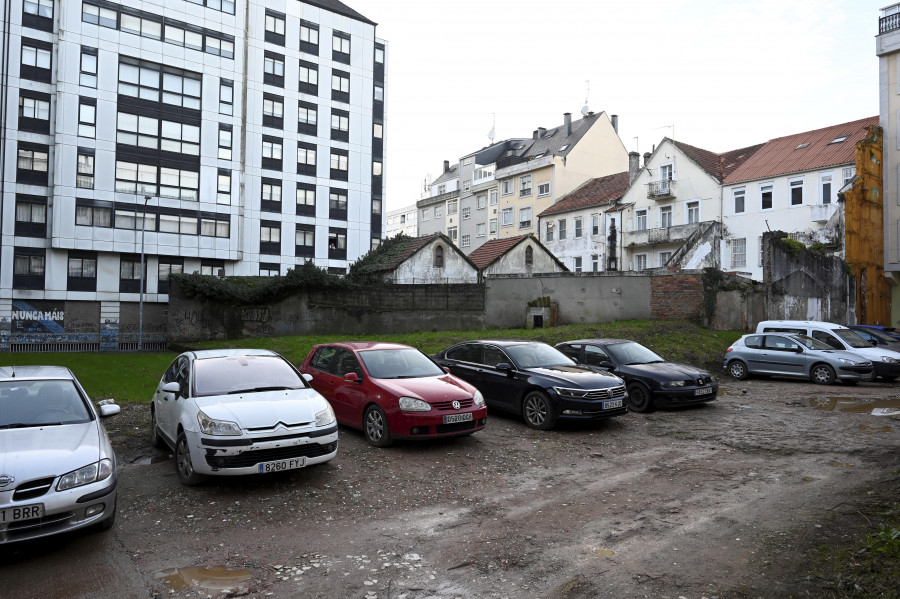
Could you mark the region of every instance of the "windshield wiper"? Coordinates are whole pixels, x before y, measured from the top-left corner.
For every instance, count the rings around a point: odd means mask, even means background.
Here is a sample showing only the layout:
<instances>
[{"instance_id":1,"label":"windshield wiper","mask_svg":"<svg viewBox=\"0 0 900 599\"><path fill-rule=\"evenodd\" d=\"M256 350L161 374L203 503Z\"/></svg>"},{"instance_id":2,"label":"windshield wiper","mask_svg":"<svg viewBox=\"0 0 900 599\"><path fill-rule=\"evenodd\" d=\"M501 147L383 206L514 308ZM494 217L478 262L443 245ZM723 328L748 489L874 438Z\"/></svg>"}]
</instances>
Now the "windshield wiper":
<instances>
[{"instance_id":1,"label":"windshield wiper","mask_svg":"<svg viewBox=\"0 0 900 599\"><path fill-rule=\"evenodd\" d=\"M26 427L39 426L34 424L28 423L8 423L10 424L0 425L0 429L24 428Z\"/></svg>"},{"instance_id":2,"label":"windshield wiper","mask_svg":"<svg viewBox=\"0 0 900 599\"><path fill-rule=\"evenodd\" d=\"M227 394L237 394L253 392L280 391L281 390L290 390L295 389L290 387L282 386L270 386L268 387L259 387L239 390L231 391Z\"/></svg>"}]
</instances>

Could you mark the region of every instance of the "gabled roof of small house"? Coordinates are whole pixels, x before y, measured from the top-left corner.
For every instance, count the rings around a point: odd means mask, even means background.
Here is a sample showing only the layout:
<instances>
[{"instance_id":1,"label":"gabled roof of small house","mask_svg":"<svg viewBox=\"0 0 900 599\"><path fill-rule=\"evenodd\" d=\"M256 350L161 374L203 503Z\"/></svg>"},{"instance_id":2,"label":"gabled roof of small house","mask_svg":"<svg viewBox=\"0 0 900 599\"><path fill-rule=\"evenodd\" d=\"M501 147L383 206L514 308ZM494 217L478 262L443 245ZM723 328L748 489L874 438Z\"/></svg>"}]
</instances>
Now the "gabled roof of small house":
<instances>
[{"instance_id":1,"label":"gabled roof of small house","mask_svg":"<svg viewBox=\"0 0 900 599\"><path fill-rule=\"evenodd\" d=\"M308 4L322 8L331 12L337 13L368 24L377 25L376 23L368 19L345 4L337 0L303 0Z\"/></svg>"},{"instance_id":2,"label":"gabled roof of small house","mask_svg":"<svg viewBox=\"0 0 900 599\"><path fill-rule=\"evenodd\" d=\"M556 203L541 212L538 216L542 217L594 207L606 206L622 198L629 185L629 174L628 171L602 177L591 179L564 196Z\"/></svg>"},{"instance_id":3,"label":"gabled roof of small house","mask_svg":"<svg viewBox=\"0 0 900 599\"><path fill-rule=\"evenodd\" d=\"M478 270L482 271L520 244L529 240L553 259L565 271L570 270L552 254L533 234L530 233L514 237L492 240L488 241L471 253L468 257Z\"/></svg>"},{"instance_id":4,"label":"gabled roof of small house","mask_svg":"<svg viewBox=\"0 0 900 599\"><path fill-rule=\"evenodd\" d=\"M458 163L449 167L449 169L445 171L435 179L432 181L432 185L458 178L458 168L459 164Z\"/></svg>"},{"instance_id":5,"label":"gabled roof of small house","mask_svg":"<svg viewBox=\"0 0 900 599\"><path fill-rule=\"evenodd\" d=\"M879 117L875 116L846 123L778 138L769 141L740 166L726 177L724 184L731 184L847 164L855 164L856 144L867 136L869 126L879 124Z\"/></svg>"},{"instance_id":6,"label":"gabled roof of small house","mask_svg":"<svg viewBox=\"0 0 900 599\"><path fill-rule=\"evenodd\" d=\"M433 242L437 240L443 241L446 247L457 254L477 270L476 266L469 257L459 250L447 236L441 233L433 233L433 234L421 237L411 237L404 234L385 240L380 247L370 251L351 266L351 275L353 270L362 267L371 272L377 272L381 273L394 271L403 263L427 247Z\"/></svg>"},{"instance_id":7,"label":"gabled roof of small house","mask_svg":"<svg viewBox=\"0 0 900 599\"><path fill-rule=\"evenodd\" d=\"M679 141L669 140L689 158L720 183L728 176L748 160L766 144L762 143L747 147L722 153L717 153L693 146Z\"/></svg>"}]
</instances>

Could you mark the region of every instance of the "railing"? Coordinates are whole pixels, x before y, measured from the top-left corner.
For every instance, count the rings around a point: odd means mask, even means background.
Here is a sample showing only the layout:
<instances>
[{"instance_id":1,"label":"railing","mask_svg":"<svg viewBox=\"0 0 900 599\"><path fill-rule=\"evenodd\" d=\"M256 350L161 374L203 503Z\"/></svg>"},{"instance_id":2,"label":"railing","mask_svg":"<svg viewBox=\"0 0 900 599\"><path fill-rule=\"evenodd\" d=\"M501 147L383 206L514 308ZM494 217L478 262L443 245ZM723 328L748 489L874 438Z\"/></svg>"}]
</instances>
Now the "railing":
<instances>
[{"instance_id":1,"label":"railing","mask_svg":"<svg viewBox=\"0 0 900 599\"><path fill-rule=\"evenodd\" d=\"M20 343L12 342L10 345L10 352L84 352L97 351L101 348L99 342L58 342L36 343Z\"/></svg>"},{"instance_id":2,"label":"railing","mask_svg":"<svg viewBox=\"0 0 900 599\"><path fill-rule=\"evenodd\" d=\"M900 13L896 13L888 15L879 18L879 34L883 34L895 30L900 29Z\"/></svg>"},{"instance_id":3,"label":"railing","mask_svg":"<svg viewBox=\"0 0 900 599\"><path fill-rule=\"evenodd\" d=\"M671 198L675 196L675 180L662 180L648 183L648 199L654 199Z\"/></svg>"}]
</instances>

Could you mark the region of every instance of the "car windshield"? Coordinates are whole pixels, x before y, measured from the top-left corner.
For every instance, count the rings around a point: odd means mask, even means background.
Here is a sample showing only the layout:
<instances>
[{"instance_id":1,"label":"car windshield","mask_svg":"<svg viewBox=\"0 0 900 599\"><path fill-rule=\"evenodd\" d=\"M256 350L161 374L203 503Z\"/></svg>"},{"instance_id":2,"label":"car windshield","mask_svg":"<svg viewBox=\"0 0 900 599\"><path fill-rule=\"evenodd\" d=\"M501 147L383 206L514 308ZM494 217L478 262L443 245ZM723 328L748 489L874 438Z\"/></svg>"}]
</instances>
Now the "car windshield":
<instances>
[{"instance_id":1,"label":"car windshield","mask_svg":"<svg viewBox=\"0 0 900 599\"><path fill-rule=\"evenodd\" d=\"M646 347L636 342L629 341L609 345L605 348L618 362L625 365L642 364L665 362L665 359Z\"/></svg>"},{"instance_id":2,"label":"car windshield","mask_svg":"<svg viewBox=\"0 0 900 599\"><path fill-rule=\"evenodd\" d=\"M443 370L418 350L411 348L400 348L396 349L379 349L360 351L359 354L370 376L374 378L387 379L431 377L446 374Z\"/></svg>"},{"instance_id":3,"label":"car windshield","mask_svg":"<svg viewBox=\"0 0 900 599\"><path fill-rule=\"evenodd\" d=\"M868 341L864 339L858 334L856 332L849 329L834 329L830 331L837 336L853 348L871 348L872 344Z\"/></svg>"},{"instance_id":4,"label":"car windshield","mask_svg":"<svg viewBox=\"0 0 900 599\"><path fill-rule=\"evenodd\" d=\"M519 368L528 368L562 366L572 366L576 363L570 358L555 348L551 346L541 343L525 343L525 344L506 346L504 349Z\"/></svg>"},{"instance_id":5,"label":"car windshield","mask_svg":"<svg viewBox=\"0 0 900 599\"><path fill-rule=\"evenodd\" d=\"M897 339L881 331L874 329L867 329L864 331L871 336L883 342L892 342L897 341Z\"/></svg>"},{"instance_id":6,"label":"car windshield","mask_svg":"<svg viewBox=\"0 0 900 599\"><path fill-rule=\"evenodd\" d=\"M69 380L21 380L0 382L0 429L19 428L83 423L91 420L91 413L73 381Z\"/></svg>"},{"instance_id":7,"label":"car windshield","mask_svg":"<svg viewBox=\"0 0 900 599\"><path fill-rule=\"evenodd\" d=\"M232 356L196 359L194 363L194 384L195 396L199 397L232 394L307 388L305 380L280 356L239 355Z\"/></svg>"},{"instance_id":8,"label":"car windshield","mask_svg":"<svg viewBox=\"0 0 900 599\"><path fill-rule=\"evenodd\" d=\"M834 350L834 348L823 342L813 338L803 335L793 335L790 337L808 349L815 350Z\"/></svg>"}]
</instances>

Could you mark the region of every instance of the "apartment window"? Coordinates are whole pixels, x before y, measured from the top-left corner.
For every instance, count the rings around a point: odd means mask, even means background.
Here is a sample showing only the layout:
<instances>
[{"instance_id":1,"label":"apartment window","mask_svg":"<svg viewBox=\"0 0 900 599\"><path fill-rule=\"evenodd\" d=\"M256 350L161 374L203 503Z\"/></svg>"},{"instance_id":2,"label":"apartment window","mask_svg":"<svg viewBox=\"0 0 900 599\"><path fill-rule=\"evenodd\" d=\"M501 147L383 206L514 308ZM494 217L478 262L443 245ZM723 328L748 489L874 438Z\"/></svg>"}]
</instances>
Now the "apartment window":
<instances>
[{"instance_id":1,"label":"apartment window","mask_svg":"<svg viewBox=\"0 0 900 599\"><path fill-rule=\"evenodd\" d=\"M329 228L329 248L328 257L331 259L346 259L347 236L347 232L345 228Z\"/></svg>"},{"instance_id":2,"label":"apartment window","mask_svg":"<svg viewBox=\"0 0 900 599\"><path fill-rule=\"evenodd\" d=\"M553 225L555 224L551 221L548 221L545 230L545 241L554 241L554 230Z\"/></svg>"},{"instance_id":3,"label":"apartment window","mask_svg":"<svg viewBox=\"0 0 900 599\"><path fill-rule=\"evenodd\" d=\"M461 240L461 246L464 247L469 247L471 244L471 236L467 234L468 235L462 235Z\"/></svg>"},{"instance_id":4,"label":"apartment window","mask_svg":"<svg viewBox=\"0 0 900 599\"><path fill-rule=\"evenodd\" d=\"M384 102L384 90L383 86L375 85L374 88L374 100L380 102Z\"/></svg>"},{"instance_id":5,"label":"apartment window","mask_svg":"<svg viewBox=\"0 0 900 599\"><path fill-rule=\"evenodd\" d=\"M165 212L159 214L159 232L186 235L198 235L198 218L194 215L182 214ZM146 227L146 230L153 230L153 222L151 220L150 225ZM153 218L145 216L145 226L147 221Z\"/></svg>"},{"instance_id":6,"label":"apartment window","mask_svg":"<svg viewBox=\"0 0 900 599\"><path fill-rule=\"evenodd\" d=\"M383 175L383 163L380 161L373 161L373 170L372 175L375 177L379 177Z\"/></svg>"},{"instance_id":7,"label":"apartment window","mask_svg":"<svg viewBox=\"0 0 900 599\"><path fill-rule=\"evenodd\" d=\"M831 203L832 199L832 174L823 174L820 179L821 193L822 204L827 204Z\"/></svg>"},{"instance_id":8,"label":"apartment window","mask_svg":"<svg viewBox=\"0 0 900 599\"><path fill-rule=\"evenodd\" d=\"M332 73L332 100L345 103L349 103L350 99L350 74L345 72L334 70Z\"/></svg>"},{"instance_id":9,"label":"apartment window","mask_svg":"<svg viewBox=\"0 0 900 599\"><path fill-rule=\"evenodd\" d=\"M689 224L700 223L700 205L699 201L693 201L686 204L687 219L687 223Z\"/></svg>"},{"instance_id":10,"label":"apartment window","mask_svg":"<svg viewBox=\"0 0 900 599\"><path fill-rule=\"evenodd\" d=\"M264 178L261 181L261 201L260 208L262 211L280 213L282 210L282 183L280 180Z\"/></svg>"},{"instance_id":11,"label":"apartment window","mask_svg":"<svg viewBox=\"0 0 900 599\"><path fill-rule=\"evenodd\" d=\"M582 272L582 257L574 257L573 262L573 268L574 272L578 273Z\"/></svg>"},{"instance_id":12,"label":"apartment window","mask_svg":"<svg viewBox=\"0 0 900 599\"><path fill-rule=\"evenodd\" d=\"M330 178L343 181L348 181L349 158L349 154L347 150L336 149L332 148L330 152Z\"/></svg>"},{"instance_id":13,"label":"apartment window","mask_svg":"<svg viewBox=\"0 0 900 599\"><path fill-rule=\"evenodd\" d=\"M458 200L451 200L447 202L447 212L448 216L451 215L457 214L458 210Z\"/></svg>"},{"instance_id":14,"label":"apartment window","mask_svg":"<svg viewBox=\"0 0 900 599\"><path fill-rule=\"evenodd\" d=\"M82 46L80 57L80 76L79 81L80 85L93 88L97 88L98 64L98 56L97 49Z\"/></svg>"},{"instance_id":15,"label":"apartment window","mask_svg":"<svg viewBox=\"0 0 900 599\"><path fill-rule=\"evenodd\" d=\"M146 262L146 258L144 261L144 272L142 272L142 267L140 255L121 254L120 257L120 274L119 293L140 293L145 278Z\"/></svg>"},{"instance_id":16,"label":"apartment window","mask_svg":"<svg viewBox=\"0 0 900 599\"><path fill-rule=\"evenodd\" d=\"M233 130L231 125L219 124L218 139L218 159L231 160L232 156Z\"/></svg>"},{"instance_id":17,"label":"apartment window","mask_svg":"<svg viewBox=\"0 0 900 599\"><path fill-rule=\"evenodd\" d=\"M25 184L48 186L49 151L49 146L40 144L36 144L20 141L18 145L16 181Z\"/></svg>"},{"instance_id":18,"label":"apartment window","mask_svg":"<svg viewBox=\"0 0 900 599\"><path fill-rule=\"evenodd\" d=\"M280 223L272 221L260 221L260 254L281 255L281 248Z\"/></svg>"},{"instance_id":19,"label":"apartment window","mask_svg":"<svg viewBox=\"0 0 900 599\"><path fill-rule=\"evenodd\" d=\"M36 248L14 247L13 289L44 289L45 263L46 250L42 248Z\"/></svg>"},{"instance_id":20,"label":"apartment window","mask_svg":"<svg viewBox=\"0 0 900 599\"><path fill-rule=\"evenodd\" d=\"M761 267L763 266L763 250L764 250L761 236L757 238L758 244L758 266Z\"/></svg>"},{"instance_id":21,"label":"apartment window","mask_svg":"<svg viewBox=\"0 0 900 599\"><path fill-rule=\"evenodd\" d=\"M285 15L274 11L267 10L265 16L265 41L271 43L282 46L285 46Z\"/></svg>"},{"instance_id":22,"label":"apartment window","mask_svg":"<svg viewBox=\"0 0 900 599\"><path fill-rule=\"evenodd\" d=\"M315 144L304 142L298 142L297 161L297 174L316 176L317 154L317 148Z\"/></svg>"},{"instance_id":23,"label":"apartment window","mask_svg":"<svg viewBox=\"0 0 900 599\"><path fill-rule=\"evenodd\" d=\"M592 236L596 236L600 234L600 215L598 214L591 215L592 223Z\"/></svg>"},{"instance_id":24,"label":"apartment window","mask_svg":"<svg viewBox=\"0 0 900 599\"><path fill-rule=\"evenodd\" d=\"M278 87L284 87L284 55L268 51L264 53L264 83L270 85Z\"/></svg>"},{"instance_id":25,"label":"apartment window","mask_svg":"<svg viewBox=\"0 0 900 599\"><path fill-rule=\"evenodd\" d=\"M111 207L105 206L98 206L83 204L76 204L75 223L77 225L104 227L108 228L112 226L112 211Z\"/></svg>"},{"instance_id":26,"label":"apartment window","mask_svg":"<svg viewBox=\"0 0 900 599\"><path fill-rule=\"evenodd\" d=\"M532 178L531 174L519 176L519 197L526 197L532 195Z\"/></svg>"},{"instance_id":27,"label":"apartment window","mask_svg":"<svg viewBox=\"0 0 900 599\"><path fill-rule=\"evenodd\" d=\"M121 208L116 208L114 214L114 228L133 230L157 231L156 217L154 214L150 214L146 212L138 212L133 209L128 209L124 206Z\"/></svg>"},{"instance_id":28,"label":"apartment window","mask_svg":"<svg viewBox=\"0 0 900 599\"><path fill-rule=\"evenodd\" d=\"M659 267L665 267L668 262L671 258L672 254L671 252L659 252Z\"/></svg>"},{"instance_id":29,"label":"apartment window","mask_svg":"<svg viewBox=\"0 0 900 599\"><path fill-rule=\"evenodd\" d=\"M471 186L471 180L464 180L463 185L463 191L467 192L470 190Z\"/></svg>"},{"instance_id":30,"label":"apartment window","mask_svg":"<svg viewBox=\"0 0 900 599\"><path fill-rule=\"evenodd\" d=\"M523 207L519 209L519 228L524 229L531 228L532 224L532 209L529 205L528 207Z\"/></svg>"},{"instance_id":31,"label":"apartment window","mask_svg":"<svg viewBox=\"0 0 900 599\"><path fill-rule=\"evenodd\" d=\"M773 205L773 186L770 184L760 186L760 206L761 210L767 210L772 209Z\"/></svg>"},{"instance_id":32,"label":"apartment window","mask_svg":"<svg viewBox=\"0 0 900 599\"><path fill-rule=\"evenodd\" d=\"M476 237L485 237L486 233L486 224L484 223L479 223L477 224L476 225Z\"/></svg>"},{"instance_id":33,"label":"apartment window","mask_svg":"<svg viewBox=\"0 0 900 599\"><path fill-rule=\"evenodd\" d=\"M226 217L222 218L200 218L200 235L221 238L228 238L230 235L230 220Z\"/></svg>"},{"instance_id":34,"label":"apartment window","mask_svg":"<svg viewBox=\"0 0 900 599\"><path fill-rule=\"evenodd\" d=\"M635 256L635 270L640 271L647 269L647 254L639 254Z\"/></svg>"},{"instance_id":35,"label":"apartment window","mask_svg":"<svg viewBox=\"0 0 900 599\"><path fill-rule=\"evenodd\" d=\"M443 218L443 206L435 206L434 211L436 220L438 218Z\"/></svg>"},{"instance_id":36,"label":"apartment window","mask_svg":"<svg viewBox=\"0 0 900 599\"><path fill-rule=\"evenodd\" d=\"M470 218L470 214L471 208L469 207L463 207L461 213L462 219L468 219Z\"/></svg>"},{"instance_id":37,"label":"apartment window","mask_svg":"<svg viewBox=\"0 0 900 599\"><path fill-rule=\"evenodd\" d=\"M373 197L372 200L371 210L373 215L381 215L382 211L382 199L379 197ZM411 215L410 222L413 222L414 220ZM413 231L413 237L415 234Z\"/></svg>"},{"instance_id":38,"label":"apartment window","mask_svg":"<svg viewBox=\"0 0 900 599\"><path fill-rule=\"evenodd\" d=\"M265 93L263 95L263 126L278 129L283 129L284 104L284 100L282 96Z\"/></svg>"},{"instance_id":39,"label":"apartment window","mask_svg":"<svg viewBox=\"0 0 900 599\"><path fill-rule=\"evenodd\" d=\"M660 228L668 228L673 226L673 213L672 206L666 206L660 208Z\"/></svg>"},{"instance_id":40,"label":"apartment window","mask_svg":"<svg viewBox=\"0 0 900 599\"><path fill-rule=\"evenodd\" d=\"M538 184L538 197L546 196L550 194L550 183L548 182Z\"/></svg>"},{"instance_id":41,"label":"apartment window","mask_svg":"<svg viewBox=\"0 0 900 599\"><path fill-rule=\"evenodd\" d=\"M561 241L567 239L567 223L566 219L561 219L557 221L558 225L557 227L558 231L558 239Z\"/></svg>"},{"instance_id":42,"label":"apartment window","mask_svg":"<svg viewBox=\"0 0 900 599\"><path fill-rule=\"evenodd\" d=\"M26 15L39 17L43 19L53 19L53 0L24 0L23 5L23 14ZM32 23L25 23L26 26L33 27Z\"/></svg>"},{"instance_id":43,"label":"apartment window","mask_svg":"<svg viewBox=\"0 0 900 599\"><path fill-rule=\"evenodd\" d=\"M592 254L591 257L591 271L594 272L598 272L599 270L599 255L597 254Z\"/></svg>"},{"instance_id":44,"label":"apartment window","mask_svg":"<svg viewBox=\"0 0 900 599\"><path fill-rule=\"evenodd\" d=\"M200 126L192 125L122 112L117 114L117 143L136 146L195 156L199 156L200 144Z\"/></svg>"},{"instance_id":45,"label":"apartment window","mask_svg":"<svg viewBox=\"0 0 900 599\"><path fill-rule=\"evenodd\" d=\"M315 185L303 183L298 183L296 190L296 215L302 215L315 216L316 192Z\"/></svg>"},{"instance_id":46,"label":"apartment window","mask_svg":"<svg viewBox=\"0 0 900 599\"><path fill-rule=\"evenodd\" d=\"M433 266L437 268L444 268L444 250L443 246L439 245L435 247L434 253Z\"/></svg>"},{"instance_id":47,"label":"apartment window","mask_svg":"<svg viewBox=\"0 0 900 599\"><path fill-rule=\"evenodd\" d=\"M497 234L498 230L498 220L497 218L493 218L489 220L489 234L493 235Z\"/></svg>"},{"instance_id":48,"label":"apartment window","mask_svg":"<svg viewBox=\"0 0 900 599\"><path fill-rule=\"evenodd\" d=\"M446 194L446 184L441 184L439 185L438 186L438 195L443 195L445 192Z\"/></svg>"},{"instance_id":49,"label":"apartment window","mask_svg":"<svg viewBox=\"0 0 900 599\"><path fill-rule=\"evenodd\" d=\"M220 260L202 259L201 261L200 274L211 276L224 276L225 269L224 268L224 261Z\"/></svg>"},{"instance_id":50,"label":"apartment window","mask_svg":"<svg viewBox=\"0 0 900 599\"><path fill-rule=\"evenodd\" d=\"M217 176L217 204L224 205L230 205L231 201L231 194L232 178L231 171L227 169L219 169Z\"/></svg>"},{"instance_id":51,"label":"apartment window","mask_svg":"<svg viewBox=\"0 0 900 599\"><path fill-rule=\"evenodd\" d=\"M385 58L384 48L376 47L375 50L375 55L374 59L376 64L384 64Z\"/></svg>"},{"instance_id":52,"label":"apartment window","mask_svg":"<svg viewBox=\"0 0 900 599\"><path fill-rule=\"evenodd\" d=\"M496 189L490 191L489 200L489 204L492 205L497 205L499 200L498 199L498 193Z\"/></svg>"},{"instance_id":53,"label":"apartment window","mask_svg":"<svg viewBox=\"0 0 900 599\"><path fill-rule=\"evenodd\" d=\"M332 60L345 64L350 64L350 50L351 42L350 35L339 31L334 31L332 39Z\"/></svg>"},{"instance_id":54,"label":"apartment window","mask_svg":"<svg viewBox=\"0 0 900 599\"><path fill-rule=\"evenodd\" d=\"M300 31L300 50L308 54L318 55L319 51L319 27L317 24L301 20Z\"/></svg>"},{"instance_id":55,"label":"apartment window","mask_svg":"<svg viewBox=\"0 0 900 599\"><path fill-rule=\"evenodd\" d=\"M581 238L583 235L583 217L574 217L574 238L577 239Z\"/></svg>"},{"instance_id":56,"label":"apartment window","mask_svg":"<svg viewBox=\"0 0 900 599\"><path fill-rule=\"evenodd\" d=\"M796 180L789 181L791 204L792 206L801 205L803 204L803 179Z\"/></svg>"},{"instance_id":57,"label":"apartment window","mask_svg":"<svg viewBox=\"0 0 900 599\"><path fill-rule=\"evenodd\" d=\"M643 231L647 229L647 210L646 209L642 210L635 210L635 231Z\"/></svg>"},{"instance_id":58,"label":"apartment window","mask_svg":"<svg viewBox=\"0 0 900 599\"><path fill-rule=\"evenodd\" d=\"M501 192L503 196L512 195L514 191L514 179L506 179L501 182Z\"/></svg>"},{"instance_id":59,"label":"apartment window","mask_svg":"<svg viewBox=\"0 0 900 599\"><path fill-rule=\"evenodd\" d=\"M430 209L426 208L422 210L421 215L421 219L422 221L426 221L430 219Z\"/></svg>"},{"instance_id":60,"label":"apartment window","mask_svg":"<svg viewBox=\"0 0 900 599\"><path fill-rule=\"evenodd\" d=\"M262 136L262 168L270 170L282 171L283 149L283 140L279 138L267 136Z\"/></svg>"},{"instance_id":61,"label":"apartment window","mask_svg":"<svg viewBox=\"0 0 900 599\"><path fill-rule=\"evenodd\" d=\"M183 258L160 256L158 260L158 275L157 292L161 294L168 294L169 290L169 279L172 274L182 274L184 271Z\"/></svg>"},{"instance_id":62,"label":"apartment window","mask_svg":"<svg viewBox=\"0 0 900 599\"><path fill-rule=\"evenodd\" d=\"M297 224L295 232L295 257L314 257L315 251L315 228L313 225Z\"/></svg>"},{"instance_id":63,"label":"apartment window","mask_svg":"<svg viewBox=\"0 0 900 599\"><path fill-rule=\"evenodd\" d=\"M383 123L373 123L373 138L378 139L383 139Z\"/></svg>"},{"instance_id":64,"label":"apartment window","mask_svg":"<svg viewBox=\"0 0 900 599\"><path fill-rule=\"evenodd\" d=\"M18 130L46 134L50 134L50 105L51 99L50 95L37 92L32 92L24 89L20 89L18 117Z\"/></svg>"},{"instance_id":65,"label":"apartment window","mask_svg":"<svg viewBox=\"0 0 900 599\"><path fill-rule=\"evenodd\" d=\"M220 79L219 94L219 113L225 115L233 115L233 102L234 90L233 81L222 79Z\"/></svg>"},{"instance_id":66,"label":"apartment window","mask_svg":"<svg viewBox=\"0 0 900 599\"><path fill-rule=\"evenodd\" d=\"M25 79L48 83L52 81L51 64L52 44L47 42L25 38L22 38L20 76Z\"/></svg>"},{"instance_id":67,"label":"apartment window","mask_svg":"<svg viewBox=\"0 0 900 599\"><path fill-rule=\"evenodd\" d=\"M337 220L347 220L347 211L348 199L347 190L332 188L329 192L329 218Z\"/></svg>"},{"instance_id":68,"label":"apartment window","mask_svg":"<svg viewBox=\"0 0 900 599\"><path fill-rule=\"evenodd\" d=\"M501 214L501 221L503 227L512 226L513 224L514 213L512 207L502 209Z\"/></svg>"},{"instance_id":69,"label":"apartment window","mask_svg":"<svg viewBox=\"0 0 900 599\"><path fill-rule=\"evenodd\" d=\"M201 110L201 75L199 74L132 58L120 57L119 70L118 94L195 110Z\"/></svg>"},{"instance_id":70,"label":"apartment window","mask_svg":"<svg viewBox=\"0 0 900 599\"><path fill-rule=\"evenodd\" d=\"M487 194L480 194L476 196L476 208L480 210L486 208L487 204Z\"/></svg>"},{"instance_id":71,"label":"apartment window","mask_svg":"<svg viewBox=\"0 0 900 599\"><path fill-rule=\"evenodd\" d=\"M76 180L76 187L83 189L94 189L95 157L93 149L78 148Z\"/></svg>"},{"instance_id":72,"label":"apartment window","mask_svg":"<svg viewBox=\"0 0 900 599\"><path fill-rule=\"evenodd\" d=\"M318 95L318 66L314 63L308 62L301 60L299 63L299 92L312 95Z\"/></svg>"},{"instance_id":73,"label":"apartment window","mask_svg":"<svg viewBox=\"0 0 900 599\"><path fill-rule=\"evenodd\" d=\"M341 110L333 109L331 116L331 140L349 142L349 112Z\"/></svg>"},{"instance_id":74,"label":"apartment window","mask_svg":"<svg viewBox=\"0 0 900 599\"><path fill-rule=\"evenodd\" d=\"M70 250L68 254L67 277L67 291L80 291L95 292L97 279L97 252Z\"/></svg>"},{"instance_id":75,"label":"apartment window","mask_svg":"<svg viewBox=\"0 0 900 599\"><path fill-rule=\"evenodd\" d=\"M731 239L731 268L746 268L746 238L739 239Z\"/></svg>"},{"instance_id":76,"label":"apartment window","mask_svg":"<svg viewBox=\"0 0 900 599\"><path fill-rule=\"evenodd\" d=\"M855 175L855 167L842 168L842 186L847 184Z\"/></svg>"},{"instance_id":77,"label":"apartment window","mask_svg":"<svg viewBox=\"0 0 900 599\"><path fill-rule=\"evenodd\" d=\"M734 189L733 192L734 214L741 214L745 212L745 188L736 189Z\"/></svg>"},{"instance_id":78,"label":"apartment window","mask_svg":"<svg viewBox=\"0 0 900 599\"><path fill-rule=\"evenodd\" d=\"M455 244L458 239L458 227L452 226L447 228L447 235Z\"/></svg>"},{"instance_id":79,"label":"apartment window","mask_svg":"<svg viewBox=\"0 0 900 599\"><path fill-rule=\"evenodd\" d=\"M671 181L673 178L673 164L666 164L659 167L659 181Z\"/></svg>"},{"instance_id":80,"label":"apartment window","mask_svg":"<svg viewBox=\"0 0 900 599\"><path fill-rule=\"evenodd\" d=\"M15 227L14 232L16 236L31 237L46 237L47 197L17 195L15 206Z\"/></svg>"}]
</instances>

